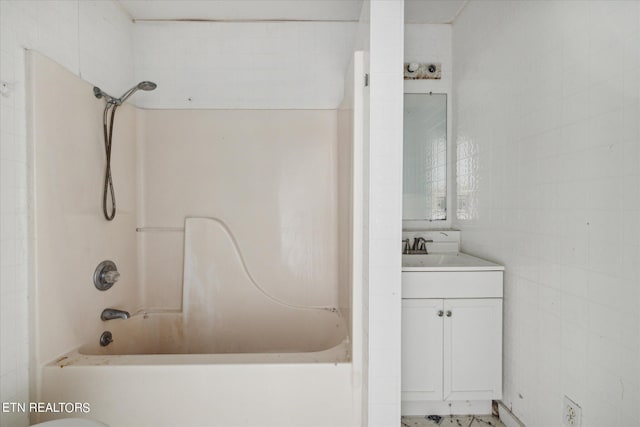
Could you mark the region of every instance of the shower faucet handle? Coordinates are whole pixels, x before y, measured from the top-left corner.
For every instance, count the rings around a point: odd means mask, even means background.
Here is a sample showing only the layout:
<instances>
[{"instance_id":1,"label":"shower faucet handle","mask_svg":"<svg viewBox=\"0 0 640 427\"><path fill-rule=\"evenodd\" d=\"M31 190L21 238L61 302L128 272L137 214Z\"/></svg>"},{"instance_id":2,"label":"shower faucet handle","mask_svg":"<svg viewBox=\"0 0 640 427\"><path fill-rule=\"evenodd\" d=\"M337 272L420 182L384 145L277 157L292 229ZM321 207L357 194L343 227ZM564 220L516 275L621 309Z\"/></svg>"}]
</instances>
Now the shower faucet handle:
<instances>
[{"instance_id":1,"label":"shower faucet handle","mask_svg":"<svg viewBox=\"0 0 640 427\"><path fill-rule=\"evenodd\" d=\"M109 260L105 260L98 265L94 272L93 279L94 284L97 289L103 291L107 290L120 279L120 274L117 270L115 263Z\"/></svg>"},{"instance_id":2,"label":"shower faucet handle","mask_svg":"<svg viewBox=\"0 0 640 427\"><path fill-rule=\"evenodd\" d=\"M104 273L103 272L102 278L105 283L113 285L114 283L118 281L120 277L120 273L118 271L112 270L114 271L108 271Z\"/></svg>"}]
</instances>

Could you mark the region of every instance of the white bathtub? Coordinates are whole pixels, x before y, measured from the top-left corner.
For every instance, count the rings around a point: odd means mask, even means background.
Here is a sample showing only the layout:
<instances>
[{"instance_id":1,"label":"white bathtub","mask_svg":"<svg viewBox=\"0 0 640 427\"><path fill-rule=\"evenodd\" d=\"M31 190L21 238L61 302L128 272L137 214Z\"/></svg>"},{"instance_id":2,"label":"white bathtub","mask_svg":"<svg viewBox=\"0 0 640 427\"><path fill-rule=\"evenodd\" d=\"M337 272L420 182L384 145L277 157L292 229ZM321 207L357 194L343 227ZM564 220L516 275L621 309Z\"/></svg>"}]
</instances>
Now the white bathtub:
<instances>
[{"instance_id":1,"label":"white bathtub","mask_svg":"<svg viewBox=\"0 0 640 427\"><path fill-rule=\"evenodd\" d=\"M358 394L353 382L358 376L353 371L343 322L339 315L333 312L301 311L296 322L292 319L287 331L268 348L265 343L271 340L255 340L235 346L212 340L198 349L210 352L188 354L189 332L184 327L181 314L139 314L127 320L105 321L115 340L106 348L98 346L98 336L94 343L89 343L43 367L41 400L51 402L88 402L92 411L86 415L115 427L276 426L309 426L344 427L358 425L359 413ZM38 421L58 418L63 414L42 414ZM233 348L244 351L231 352Z\"/></svg>"},{"instance_id":2,"label":"white bathtub","mask_svg":"<svg viewBox=\"0 0 640 427\"><path fill-rule=\"evenodd\" d=\"M90 341L43 367L38 399L45 402L87 402L92 409L88 416L115 427L227 427L238 426L347 427L360 425L360 375L353 367L346 324L336 308L291 305L270 294L253 278L229 229L221 221L207 218L188 218L185 225L185 245L182 311L170 313L140 313L126 320L114 319L97 325L87 322L87 328L99 331ZM99 346L100 328L112 332L113 342L105 347ZM39 422L68 414L41 414Z\"/></svg>"},{"instance_id":3,"label":"white bathtub","mask_svg":"<svg viewBox=\"0 0 640 427\"><path fill-rule=\"evenodd\" d=\"M182 313L140 313L126 320L112 320L104 323L104 327L111 332L114 341L106 347L99 346L99 338L78 348L78 355L132 355L199 354L218 355L233 354L233 361L240 355L275 354L301 354L322 353L326 350L334 348L348 348L344 344L347 335L345 323L338 313L325 310L282 310L268 319L250 319L250 314L246 315L247 321L223 327L213 327L214 321L208 322L204 320L196 324L185 319ZM347 361L348 354L337 355L337 360L332 359L323 361Z\"/></svg>"}]
</instances>

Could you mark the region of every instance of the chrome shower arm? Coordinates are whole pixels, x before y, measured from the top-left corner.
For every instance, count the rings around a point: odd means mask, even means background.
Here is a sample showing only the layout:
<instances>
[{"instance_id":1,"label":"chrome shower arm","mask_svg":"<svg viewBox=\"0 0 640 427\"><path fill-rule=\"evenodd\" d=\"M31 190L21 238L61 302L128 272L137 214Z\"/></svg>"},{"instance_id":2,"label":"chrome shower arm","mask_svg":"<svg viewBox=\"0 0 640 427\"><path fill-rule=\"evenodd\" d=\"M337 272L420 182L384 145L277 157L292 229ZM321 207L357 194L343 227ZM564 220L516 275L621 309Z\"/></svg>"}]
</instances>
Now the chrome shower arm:
<instances>
[{"instance_id":1,"label":"chrome shower arm","mask_svg":"<svg viewBox=\"0 0 640 427\"><path fill-rule=\"evenodd\" d=\"M118 105L120 105L126 101L126 100L138 90L138 85L136 85L125 92L117 101L118 101Z\"/></svg>"},{"instance_id":2,"label":"chrome shower arm","mask_svg":"<svg viewBox=\"0 0 640 427\"><path fill-rule=\"evenodd\" d=\"M138 90L150 91L155 89L157 87L156 83L149 81L142 81L124 93L118 100L120 104L124 103L126 100Z\"/></svg>"}]
</instances>

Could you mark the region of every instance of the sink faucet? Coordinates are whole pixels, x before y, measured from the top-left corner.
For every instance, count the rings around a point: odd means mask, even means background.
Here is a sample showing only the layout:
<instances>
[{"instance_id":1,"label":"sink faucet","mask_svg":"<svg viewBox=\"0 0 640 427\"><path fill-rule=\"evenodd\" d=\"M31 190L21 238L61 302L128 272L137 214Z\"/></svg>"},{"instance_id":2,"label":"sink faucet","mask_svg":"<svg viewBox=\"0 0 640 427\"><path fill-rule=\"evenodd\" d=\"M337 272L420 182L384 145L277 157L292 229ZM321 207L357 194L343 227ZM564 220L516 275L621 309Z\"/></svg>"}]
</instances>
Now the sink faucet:
<instances>
[{"instance_id":1,"label":"sink faucet","mask_svg":"<svg viewBox=\"0 0 640 427\"><path fill-rule=\"evenodd\" d=\"M131 315L126 311L109 308L105 309L104 309L100 317L102 319L101 320L105 321L115 319L128 319Z\"/></svg>"},{"instance_id":2,"label":"sink faucet","mask_svg":"<svg viewBox=\"0 0 640 427\"><path fill-rule=\"evenodd\" d=\"M416 237L414 240L413 248L412 249L412 253L417 254L428 254L426 243L431 243L434 241L431 239L428 240L422 237Z\"/></svg>"}]
</instances>

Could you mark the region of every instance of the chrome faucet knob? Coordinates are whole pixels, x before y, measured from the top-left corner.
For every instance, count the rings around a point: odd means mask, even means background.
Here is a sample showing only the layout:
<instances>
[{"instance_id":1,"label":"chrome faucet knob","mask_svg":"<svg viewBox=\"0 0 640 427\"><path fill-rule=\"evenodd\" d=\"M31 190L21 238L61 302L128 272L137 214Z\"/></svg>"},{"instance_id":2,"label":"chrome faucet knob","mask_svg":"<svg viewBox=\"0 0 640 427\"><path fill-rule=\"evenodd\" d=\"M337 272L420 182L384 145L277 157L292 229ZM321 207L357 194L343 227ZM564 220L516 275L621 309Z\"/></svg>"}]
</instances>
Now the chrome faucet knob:
<instances>
[{"instance_id":1,"label":"chrome faucet knob","mask_svg":"<svg viewBox=\"0 0 640 427\"><path fill-rule=\"evenodd\" d=\"M93 278L94 284L96 288L102 291L107 290L120 278L120 274L117 270L116 264L111 261L107 260L99 264L94 272Z\"/></svg>"},{"instance_id":2,"label":"chrome faucet knob","mask_svg":"<svg viewBox=\"0 0 640 427\"><path fill-rule=\"evenodd\" d=\"M112 341L113 343L113 337L111 332L109 331L105 331L101 334L100 339L100 345L104 347L105 346L109 345Z\"/></svg>"},{"instance_id":3,"label":"chrome faucet knob","mask_svg":"<svg viewBox=\"0 0 640 427\"><path fill-rule=\"evenodd\" d=\"M102 278L103 282L107 283L112 285L119 280L121 274L117 271L113 270L111 271L107 271L102 274Z\"/></svg>"}]
</instances>

